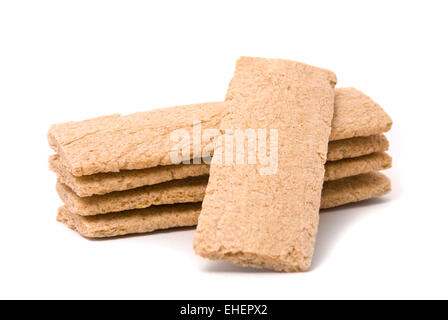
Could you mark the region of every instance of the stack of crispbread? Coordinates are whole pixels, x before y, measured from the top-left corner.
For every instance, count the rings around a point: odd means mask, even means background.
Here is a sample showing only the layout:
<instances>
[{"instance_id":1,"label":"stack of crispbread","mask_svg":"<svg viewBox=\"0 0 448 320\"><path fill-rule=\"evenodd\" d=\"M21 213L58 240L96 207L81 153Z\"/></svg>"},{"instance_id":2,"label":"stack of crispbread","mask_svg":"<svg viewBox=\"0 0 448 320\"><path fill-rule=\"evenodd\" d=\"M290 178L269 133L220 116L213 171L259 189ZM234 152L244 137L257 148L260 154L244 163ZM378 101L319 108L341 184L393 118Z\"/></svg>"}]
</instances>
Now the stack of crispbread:
<instances>
[{"instance_id":1,"label":"stack of crispbread","mask_svg":"<svg viewBox=\"0 0 448 320\"><path fill-rule=\"evenodd\" d=\"M269 141L269 158L277 158L278 167L266 166L265 158L258 162L244 159L238 164L231 166L221 163L217 155L231 153L234 148L231 144L221 145L214 150L215 154L211 163L210 176L199 219L194 241L195 252L200 256L214 260L226 260L239 265L292 272L308 270L311 264L318 227L320 209L383 194L389 189L389 180L375 171L390 166L390 159L384 154L357 155L362 161L334 158L328 154L343 152L328 150L332 140L379 134L390 126L390 121L371 100L352 89L344 89L335 95L336 75L328 70L289 60L241 57L238 61L226 95L229 111L221 121L221 128L231 128L223 133L222 140L231 140L237 133L255 128L269 128L265 135ZM242 148L236 150L236 157L241 159L244 154L255 148L249 142ZM370 166L365 158L377 158ZM383 126L383 130L371 130ZM354 156L349 152L346 157Z\"/></svg>"},{"instance_id":2,"label":"stack of crispbread","mask_svg":"<svg viewBox=\"0 0 448 320\"><path fill-rule=\"evenodd\" d=\"M58 220L87 237L109 237L135 233L143 233L161 229L196 225L207 186L209 170L208 158L213 152L213 141L217 136L202 137L199 146L190 141L190 152L183 155L184 163L193 158L202 160L200 164L190 163L173 164L169 154L173 145L170 136L175 130L183 130L193 135L193 122L200 122L202 130L219 128L221 120L228 111L228 102L216 102L168 108L123 116L114 115L77 122L71 122L53 125L48 134L49 144L56 153L49 158L50 168L58 175L57 191L64 204L58 211ZM380 106L367 96L354 88L340 88L335 90L334 114L325 170L325 180L321 200L321 208L328 208L380 196L390 191L390 180L378 171L391 168L391 157L385 153L390 144L383 134L391 128L392 121Z\"/></svg>"}]
</instances>

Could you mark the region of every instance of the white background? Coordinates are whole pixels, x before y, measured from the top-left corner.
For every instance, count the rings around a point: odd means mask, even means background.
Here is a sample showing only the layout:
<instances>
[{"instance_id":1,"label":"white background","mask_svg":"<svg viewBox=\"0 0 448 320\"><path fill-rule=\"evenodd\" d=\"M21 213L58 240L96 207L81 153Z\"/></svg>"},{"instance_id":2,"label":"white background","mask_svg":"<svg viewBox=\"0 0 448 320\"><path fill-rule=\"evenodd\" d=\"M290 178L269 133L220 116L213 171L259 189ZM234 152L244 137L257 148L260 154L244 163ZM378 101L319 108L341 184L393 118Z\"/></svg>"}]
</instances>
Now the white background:
<instances>
[{"instance_id":1,"label":"white background","mask_svg":"<svg viewBox=\"0 0 448 320\"><path fill-rule=\"evenodd\" d=\"M448 298L448 222L446 172L448 65L446 1L308 1L306 5L295 1L159 1L88 1L0 1L0 85L1 131L0 298L287 298ZM129 113L158 107L223 100L236 60L241 55L291 59L331 69L338 75L338 86L355 86L378 101L395 121L389 135L394 167L386 173L392 178L393 192L384 198L327 211L322 215L316 251L311 271L303 274L288 274L244 269L223 263L206 261L195 255L192 249L193 230L176 231L98 241L87 240L55 221L59 200L54 189L55 177L48 169L47 158L51 153L45 134L52 123L75 120L114 113Z\"/></svg>"}]
</instances>

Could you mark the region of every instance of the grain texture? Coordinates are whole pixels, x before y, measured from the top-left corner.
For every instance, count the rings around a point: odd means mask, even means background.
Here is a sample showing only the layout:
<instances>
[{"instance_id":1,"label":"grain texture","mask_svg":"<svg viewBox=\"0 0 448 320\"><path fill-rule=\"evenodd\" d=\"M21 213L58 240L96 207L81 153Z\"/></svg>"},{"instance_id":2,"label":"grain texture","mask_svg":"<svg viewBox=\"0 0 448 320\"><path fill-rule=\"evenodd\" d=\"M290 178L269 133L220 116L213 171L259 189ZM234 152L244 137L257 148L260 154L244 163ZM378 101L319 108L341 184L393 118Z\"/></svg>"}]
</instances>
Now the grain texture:
<instances>
[{"instance_id":1,"label":"grain texture","mask_svg":"<svg viewBox=\"0 0 448 320\"><path fill-rule=\"evenodd\" d=\"M370 154L376 152L382 152L387 151L389 147L389 143L387 139L384 134L379 134L363 137L356 137L334 141L330 141L329 144L327 157L327 161L334 161L343 159L350 158L358 157Z\"/></svg>"},{"instance_id":2,"label":"grain texture","mask_svg":"<svg viewBox=\"0 0 448 320\"><path fill-rule=\"evenodd\" d=\"M94 195L101 195L117 191L122 191L184 178L205 175L209 173L209 165L204 163L195 165L193 164L185 164L166 166L160 166L152 168L136 170L126 170L115 173L101 173L78 177L72 175L65 169L59 155L52 155L49 159L49 163L50 169L56 173L59 181L72 189L79 197L86 197ZM387 150L388 146L388 142L384 135L373 135L375 136L346 139L332 142L329 143L327 162L347 158L357 157L373 153Z\"/></svg>"},{"instance_id":3,"label":"grain texture","mask_svg":"<svg viewBox=\"0 0 448 320\"><path fill-rule=\"evenodd\" d=\"M142 187L134 189L87 197L80 197L60 180L57 186L57 190L60 197L65 204L67 208L77 214L85 216L142 208L153 205L192 202L198 202L204 199L208 175L198 177L176 180L156 185ZM333 180L365 173L389 168L391 164L391 159L387 154L381 153L376 153L367 156L356 158L331 162L327 162L325 176L325 180Z\"/></svg>"},{"instance_id":4,"label":"grain texture","mask_svg":"<svg viewBox=\"0 0 448 320\"><path fill-rule=\"evenodd\" d=\"M385 170L392 167L392 159L387 153L383 152L377 152L372 154L355 158L352 158L335 161L330 161L326 163L325 168L325 181L341 179L341 178L377 171Z\"/></svg>"},{"instance_id":5,"label":"grain texture","mask_svg":"<svg viewBox=\"0 0 448 320\"><path fill-rule=\"evenodd\" d=\"M325 182L322 194L321 208L324 209L360 201L385 195L391 191L391 183L388 177L381 173L376 172L369 173L337 180Z\"/></svg>"},{"instance_id":6,"label":"grain texture","mask_svg":"<svg viewBox=\"0 0 448 320\"><path fill-rule=\"evenodd\" d=\"M175 180L155 185L143 187L125 191L114 192L104 195L85 197L78 197L70 188L59 182L56 189L61 199L69 211L76 214L86 216L95 215L134 209L145 208L154 205L173 204L178 203L197 202L202 201L207 184L208 176L195 177L179 180Z\"/></svg>"},{"instance_id":7,"label":"grain texture","mask_svg":"<svg viewBox=\"0 0 448 320\"><path fill-rule=\"evenodd\" d=\"M145 169L161 165L172 165L169 155L170 148L175 144L170 141L170 134L175 130L184 129L191 135L193 121L200 121L203 129L218 128L221 119L229 112L225 102L216 102L168 108L122 116L118 115L111 115L82 121L54 124L48 132L48 140L50 145L60 156L61 165L70 173L75 176L81 176L104 172L117 172L123 170ZM334 118L332 124L331 141L363 136L375 135L388 131L391 127L392 121L382 108L369 97L358 90L353 88L337 88L335 92ZM205 153L212 152L210 144L214 136L202 140L200 147ZM190 151L190 157L194 156Z\"/></svg>"},{"instance_id":8,"label":"grain texture","mask_svg":"<svg viewBox=\"0 0 448 320\"><path fill-rule=\"evenodd\" d=\"M245 266L260 267L285 271L306 271L311 263L318 224L320 200L324 176L324 171L334 106L334 86L337 78L332 72L292 61L243 57L238 60L234 76L230 83L226 99L229 103L229 114L222 120L221 129L273 129L278 131L278 168L274 175L262 175L261 170L265 167L260 163L251 166L245 158L244 164L219 164L216 150L211 164L210 177L194 243L196 253L210 259L226 260ZM247 153L247 147L242 151Z\"/></svg>"},{"instance_id":9,"label":"grain texture","mask_svg":"<svg viewBox=\"0 0 448 320\"><path fill-rule=\"evenodd\" d=\"M186 204L180 204L157 206L153 206L148 208L87 217L77 215L71 212L65 207L59 208L57 220L65 224L69 227L77 231L83 236L91 238L97 238L110 237L130 234L145 233L157 230L179 227L193 226L197 224L197 220L201 209L201 203L188 203Z\"/></svg>"},{"instance_id":10,"label":"grain texture","mask_svg":"<svg viewBox=\"0 0 448 320\"><path fill-rule=\"evenodd\" d=\"M355 137L373 135L389 131L392 125L392 121L388 114L383 110L381 106L368 96L356 89L348 87L349 88L339 88L335 90L335 107L330 140L337 140Z\"/></svg>"},{"instance_id":11,"label":"grain texture","mask_svg":"<svg viewBox=\"0 0 448 320\"><path fill-rule=\"evenodd\" d=\"M209 128L218 128L220 121L226 110L226 105L222 102L216 102L174 107L125 115L111 115L83 121L56 124L51 127L48 133L48 140L51 147L58 153L65 168L74 176L88 175L103 172L118 172L122 170L130 170L150 168L162 165L172 165L170 150L177 143L171 141L171 133L176 130L184 130L193 138L193 128L194 121L200 122L203 130ZM211 151L212 147L213 135L199 142L199 149L204 152ZM187 158L192 158L194 147L191 137L190 152Z\"/></svg>"},{"instance_id":12,"label":"grain texture","mask_svg":"<svg viewBox=\"0 0 448 320\"><path fill-rule=\"evenodd\" d=\"M195 226L198 220L201 208L201 203L189 203L185 204L179 204L159 206L154 206L143 209L139 209L93 216L81 216L71 213L65 206L59 209L57 220L77 231L83 236L91 238L96 238L111 237L130 234L151 232L156 230L163 229L187 226ZM325 182L322 193L321 204L321 208L330 208L350 203L364 200L384 195L390 191L390 182L388 178L381 174L377 173L372 173L330 182Z\"/></svg>"},{"instance_id":13,"label":"grain texture","mask_svg":"<svg viewBox=\"0 0 448 320\"><path fill-rule=\"evenodd\" d=\"M79 197L86 197L96 195L103 195L111 192L128 190L140 187L153 185L165 182L199 176L208 175L210 166L204 163L200 164L183 164L167 166L159 166L146 169L121 171L116 173L101 173L78 177L74 176L64 168L60 159L59 155L52 155L49 160L50 169L56 173L59 181L72 189Z\"/></svg>"}]
</instances>

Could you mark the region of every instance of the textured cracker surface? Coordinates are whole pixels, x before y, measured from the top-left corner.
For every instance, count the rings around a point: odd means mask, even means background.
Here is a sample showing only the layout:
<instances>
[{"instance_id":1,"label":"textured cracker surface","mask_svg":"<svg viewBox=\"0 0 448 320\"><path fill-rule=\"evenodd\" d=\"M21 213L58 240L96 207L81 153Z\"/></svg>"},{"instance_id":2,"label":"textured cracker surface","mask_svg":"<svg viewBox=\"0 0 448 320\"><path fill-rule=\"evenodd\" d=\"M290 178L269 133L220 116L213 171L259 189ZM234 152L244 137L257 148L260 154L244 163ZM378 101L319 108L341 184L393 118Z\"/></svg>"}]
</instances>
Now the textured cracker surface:
<instances>
[{"instance_id":1,"label":"textured cracker surface","mask_svg":"<svg viewBox=\"0 0 448 320\"><path fill-rule=\"evenodd\" d=\"M48 133L49 144L60 156L65 168L72 174L76 176L88 175L103 172L116 172L123 170L145 169L162 165L171 165L170 148L176 144L169 139L173 130L184 129L192 136L193 121L201 121L202 129L213 128L219 128L219 123L226 110L225 102L216 102L167 108L146 112L142 112L123 116L115 115L101 117L84 121L56 124L51 127ZM212 149L211 143L213 137L202 141L201 147L203 151ZM193 157L193 145L191 147L189 159Z\"/></svg>"},{"instance_id":2,"label":"textured cracker surface","mask_svg":"<svg viewBox=\"0 0 448 320\"><path fill-rule=\"evenodd\" d=\"M173 180L182 179L189 177L193 177L205 175L209 173L209 165L205 164L185 164L166 166L159 166L152 168L136 170L131 170L121 171L117 173L100 173L92 175L78 177L74 176L67 171L62 164L58 155L54 155L49 158L50 169L56 173L60 182L68 186L80 197L85 197L95 195L101 195L117 191L127 190L145 186L153 185Z\"/></svg>"},{"instance_id":3,"label":"textured cracker surface","mask_svg":"<svg viewBox=\"0 0 448 320\"><path fill-rule=\"evenodd\" d=\"M332 161L341 160L341 159L358 157L376 152L380 152L387 151L389 147L389 143L386 137L382 134L377 134L379 135L375 135L364 137L357 137L340 140L333 141L329 142L328 152L327 157L327 162Z\"/></svg>"},{"instance_id":4,"label":"textured cracker surface","mask_svg":"<svg viewBox=\"0 0 448 320\"><path fill-rule=\"evenodd\" d=\"M69 188L61 183L57 183L57 191L60 197L69 211L76 214L85 216L109 213L110 212L116 212L133 209L145 208L154 205L173 204L178 203L197 202L202 201L207 184L208 176L202 176L198 177L190 178L179 180L175 180L159 184L125 191L109 193L110 194L87 197L79 197Z\"/></svg>"},{"instance_id":5,"label":"textured cracker surface","mask_svg":"<svg viewBox=\"0 0 448 320\"><path fill-rule=\"evenodd\" d=\"M354 88L339 88L335 90L335 107L330 140L337 140L363 136L368 136L381 133L386 132L392 127L392 120L377 103L368 96Z\"/></svg>"},{"instance_id":6,"label":"textured cracker surface","mask_svg":"<svg viewBox=\"0 0 448 320\"><path fill-rule=\"evenodd\" d=\"M154 205L202 201L205 195L205 191L207 186L207 175L195 178L190 178L179 180L174 180L168 183L129 190L116 192L104 195L88 197L78 197L71 189L60 182L57 186L58 193L66 206L70 210L80 215L93 215L142 208L147 206ZM325 176L325 180L333 180L378 170L387 169L390 165L391 158L387 154L381 153L376 153L362 157L331 162L327 162Z\"/></svg>"},{"instance_id":7,"label":"textured cracker surface","mask_svg":"<svg viewBox=\"0 0 448 320\"><path fill-rule=\"evenodd\" d=\"M325 182L322 195L321 209L329 208L341 205L364 200L385 195L391 191L391 184L389 179L384 174L377 172L373 172L369 173L332 181Z\"/></svg>"},{"instance_id":8,"label":"textured cracker surface","mask_svg":"<svg viewBox=\"0 0 448 320\"><path fill-rule=\"evenodd\" d=\"M168 166L160 166L152 168L137 170L127 170L116 173L101 173L92 175L77 177L70 174L64 167L58 155L52 155L49 160L50 169L56 173L59 181L71 188L78 196L83 197L106 194L117 191L122 191L178 179L204 175L209 173L209 166L205 164L192 165L184 164ZM375 136L346 139L332 142L329 143L327 161L356 157L386 150L388 147L388 140L382 135L373 135Z\"/></svg>"},{"instance_id":9,"label":"textured cracker surface","mask_svg":"<svg viewBox=\"0 0 448 320\"><path fill-rule=\"evenodd\" d=\"M224 118L221 127L227 129L265 128L278 130L278 172L273 175L260 175L261 165L219 165L216 160L217 149L211 165L210 177L194 243L195 252L209 259L223 259L242 265L288 271L307 270L311 263L318 224L320 200L333 111L335 76L332 72L292 61L243 57L238 60L234 76L230 83L226 98L229 102L229 115Z\"/></svg>"},{"instance_id":10,"label":"textured cracker surface","mask_svg":"<svg viewBox=\"0 0 448 320\"><path fill-rule=\"evenodd\" d=\"M61 156L61 163L71 175L80 176L103 172L117 172L121 170L142 169L171 164L168 154L171 143L168 136L172 130L185 128L190 134L193 120L202 120L202 129L218 128L220 120L227 112L227 105L223 102L218 102L168 108L123 116L113 115L82 121L56 124L51 127L48 134L49 145ZM392 125L392 121L382 108L369 97L356 89L352 88L336 88L335 95L334 116L330 141L377 134L388 131ZM208 151L209 140L204 140L202 146L203 150Z\"/></svg>"},{"instance_id":11,"label":"textured cracker surface","mask_svg":"<svg viewBox=\"0 0 448 320\"><path fill-rule=\"evenodd\" d=\"M80 216L70 212L66 207L59 208L57 220L77 231L83 236L93 238L110 237L122 235L149 232L161 229L165 229L177 227L193 226L197 224L197 220L201 210L201 203L188 203L186 204L179 204L158 206L154 206L143 209L86 217Z\"/></svg>"},{"instance_id":12,"label":"textured cracker surface","mask_svg":"<svg viewBox=\"0 0 448 320\"><path fill-rule=\"evenodd\" d=\"M60 207L58 215L58 221L63 222L71 228L77 230L82 236L96 238L117 236L128 234L149 232L160 229L188 226L196 225L198 220L201 208L201 203L190 203L188 204L179 204L159 206L153 206L149 208L132 210L116 213L112 213L87 217L74 214L68 211L65 207ZM390 191L390 183L388 178L381 174L377 173L373 173L347 178L342 180L331 182L325 182L322 193L321 204L321 208L328 208L381 196Z\"/></svg>"},{"instance_id":13,"label":"textured cracker surface","mask_svg":"<svg viewBox=\"0 0 448 320\"><path fill-rule=\"evenodd\" d=\"M383 152L379 152L368 155L359 157L327 162L325 166L325 181L341 179L342 178L366 173L383 170L391 168L392 164L392 158L387 154Z\"/></svg>"}]
</instances>

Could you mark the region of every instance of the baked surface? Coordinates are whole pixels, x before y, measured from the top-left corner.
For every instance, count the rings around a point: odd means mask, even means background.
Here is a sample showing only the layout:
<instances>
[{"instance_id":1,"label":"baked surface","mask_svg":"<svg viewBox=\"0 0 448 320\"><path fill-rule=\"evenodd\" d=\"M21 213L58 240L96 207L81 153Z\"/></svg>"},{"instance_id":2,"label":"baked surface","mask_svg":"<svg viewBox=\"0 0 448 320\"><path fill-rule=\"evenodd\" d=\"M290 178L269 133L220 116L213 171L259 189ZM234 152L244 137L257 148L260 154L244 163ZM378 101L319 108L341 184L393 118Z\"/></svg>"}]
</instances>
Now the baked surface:
<instances>
[{"instance_id":1,"label":"baked surface","mask_svg":"<svg viewBox=\"0 0 448 320\"><path fill-rule=\"evenodd\" d=\"M142 208L146 206L155 205L191 202L202 201L205 195L208 179L208 175L202 176L170 181L165 183L128 190L113 192L103 195L99 195L88 197L80 197L61 180L57 186L58 193L68 209L79 215L88 215L103 214L111 212ZM376 153L366 156L350 159L328 162L325 165L326 170L325 175L325 180L333 180L369 172L386 169L391 166L391 160L390 156L384 153Z\"/></svg>"},{"instance_id":2,"label":"baked surface","mask_svg":"<svg viewBox=\"0 0 448 320\"><path fill-rule=\"evenodd\" d=\"M332 125L330 140L337 140L363 136L368 136L389 131L392 125L392 121L388 114L372 99L357 89L348 87L350 88L339 88L335 90L335 110Z\"/></svg>"},{"instance_id":3,"label":"baked surface","mask_svg":"<svg viewBox=\"0 0 448 320\"><path fill-rule=\"evenodd\" d=\"M194 243L195 252L206 258L227 260L240 265L266 268L285 271L306 271L311 263L318 224L321 192L324 179L324 171L333 114L335 76L332 72L292 61L243 57L238 60L234 76L230 83L226 99L229 103L229 114L222 120L221 129L269 128L278 130L278 171L271 175L261 175L262 164L251 165L246 163L242 165L218 164L216 149L211 165L209 182L204 200Z\"/></svg>"},{"instance_id":4,"label":"baked surface","mask_svg":"<svg viewBox=\"0 0 448 320\"><path fill-rule=\"evenodd\" d=\"M69 188L61 183L57 183L57 191L60 197L69 211L76 214L86 216L102 214L149 207L155 205L195 202L202 201L208 181L208 176L195 177L179 180L175 180L155 185L124 191L114 192L104 195L85 197L79 197Z\"/></svg>"},{"instance_id":5,"label":"baked surface","mask_svg":"<svg viewBox=\"0 0 448 320\"><path fill-rule=\"evenodd\" d=\"M356 175L377 171L384 170L388 169L392 167L392 159L387 153L383 152L377 152L369 155L353 158L344 159L336 161L328 161L325 165L325 181L335 180Z\"/></svg>"},{"instance_id":6,"label":"baked surface","mask_svg":"<svg viewBox=\"0 0 448 320\"><path fill-rule=\"evenodd\" d=\"M228 109L225 102L216 102L174 107L122 116L118 115L112 115L81 121L56 124L51 127L48 133L49 144L60 157L61 165L74 176L89 175L102 172L118 172L122 170L144 169L162 165L172 165L169 155L170 148L173 144L170 140L170 133L177 129L184 129L191 134L193 121L201 121L202 129L213 128L218 128L221 120L227 113ZM379 105L366 95L354 88L335 88L334 113L330 141L338 140L362 136L376 135L387 131L391 128L392 122L390 118ZM201 148L208 153L212 148L209 144L213 138L203 140ZM339 158L330 158L336 160Z\"/></svg>"},{"instance_id":7,"label":"baked surface","mask_svg":"<svg viewBox=\"0 0 448 320\"><path fill-rule=\"evenodd\" d=\"M49 160L50 169L56 173L59 181L68 186L80 197L86 197L94 195L102 195L113 192L127 190L145 186L153 185L169 181L205 175L209 175L209 165L205 164L183 164L167 166L159 166L151 168L136 170L127 170L114 173L101 173L78 177L74 176L67 171L62 164L58 155L52 155Z\"/></svg>"},{"instance_id":8,"label":"baked surface","mask_svg":"<svg viewBox=\"0 0 448 320\"><path fill-rule=\"evenodd\" d=\"M137 209L115 213L92 216L81 216L71 213L65 206L59 209L57 220L78 231L82 236L96 238L109 237L137 233L145 233L160 229L188 226L193 226L197 224L201 208L201 203L189 203L187 204L179 204L159 206L154 206L143 209ZM322 193L321 204L321 208L329 208L381 196L390 191L390 182L388 178L380 173L372 173L330 182L325 182Z\"/></svg>"},{"instance_id":9,"label":"baked surface","mask_svg":"<svg viewBox=\"0 0 448 320\"><path fill-rule=\"evenodd\" d=\"M376 172L369 173L337 180L325 182L322 194L321 208L324 209L364 200L385 195L391 191L391 184L389 179L383 173Z\"/></svg>"},{"instance_id":10,"label":"baked surface","mask_svg":"<svg viewBox=\"0 0 448 320\"><path fill-rule=\"evenodd\" d=\"M178 227L193 226L197 224L197 220L201 210L201 203L189 203L185 204L180 204L157 206L153 206L148 208L87 217L77 215L71 212L64 206L58 209L58 213L57 220L65 224L69 227L77 231L83 236L91 238L97 238L118 236L122 235L149 232L157 230Z\"/></svg>"},{"instance_id":11,"label":"baked surface","mask_svg":"<svg viewBox=\"0 0 448 320\"><path fill-rule=\"evenodd\" d=\"M86 176L76 177L69 173L64 167L59 155L52 155L49 160L50 169L56 173L59 181L72 189L78 196L83 197L106 194L111 192L128 190L144 186L157 184L164 182L209 174L209 165L205 164L184 164L168 166L160 166L152 168L136 170L127 170L116 173L100 173ZM372 136L347 139L330 142L327 157L327 161L337 160L347 158L357 157L386 150L388 147L388 142L384 135L376 135ZM356 172L350 175L358 174Z\"/></svg>"},{"instance_id":12,"label":"baked surface","mask_svg":"<svg viewBox=\"0 0 448 320\"><path fill-rule=\"evenodd\" d=\"M123 170L145 169L162 165L171 165L170 150L175 143L170 140L171 133L176 130L186 130L192 138L193 121L200 121L203 130L209 128L218 128L220 121L226 110L226 105L222 102L215 102L167 108L121 116L117 115L106 116L83 121L62 123L53 125L48 132L48 140L50 145L59 155L67 171L76 176L88 175L103 172L116 172ZM203 140L199 148L204 151L211 149L211 143L213 137ZM191 141L191 147L189 159L193 158L193 142Z\"/></svg>"},{"instance_id":13,"label":"baked surface","mask_svg":"<svg viewBox=\"0 0 448 320\"><path fill-rule=\"evenodd\" d=\"M384 134L377 134L373 135L364 137L356 137L334 141L330 141L329 144L327 157L327 161L334 161L343 159L350 158L358 157L370 154L376 152L383 152L388 150L389 146L389 142Z\"/></svg>"}]
</instances>

